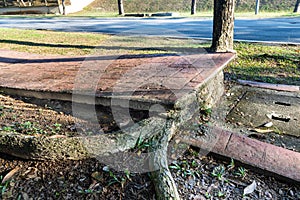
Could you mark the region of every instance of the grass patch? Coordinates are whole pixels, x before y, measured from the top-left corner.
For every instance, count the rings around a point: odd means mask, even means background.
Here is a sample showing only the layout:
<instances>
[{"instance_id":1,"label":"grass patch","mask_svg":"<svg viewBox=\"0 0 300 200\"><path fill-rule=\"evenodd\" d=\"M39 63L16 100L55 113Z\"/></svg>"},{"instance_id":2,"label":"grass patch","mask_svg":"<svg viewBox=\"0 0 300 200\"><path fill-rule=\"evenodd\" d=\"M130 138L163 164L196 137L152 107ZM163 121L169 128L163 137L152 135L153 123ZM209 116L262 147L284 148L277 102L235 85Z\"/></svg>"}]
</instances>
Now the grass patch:
<instances>
[{"instance_id":1,"label":"grass patch","mask_svg":"<svg viewBox=\"0 0 300 200\"><path fill-rule=\"evenodd\" d=\"M198 40L155 37L138 37L112 36L100 34L86 33L70 33L50 31L22 30L18 29L0 29L0 33L3 37L0 41L0 48L10 49L13 50L41 54L66 55L90 55L97 52L97 55L113 55L136 54L178 53L176 54L205 52L205 48L211 45L208 43L202 43ZM225 70L234 80L235 78L275 83L279 83L300 85L300 53L299 46L289 46L285 45L275 46L236 42L235 47L238 53L237 58L229 64Z\"/></svg>"},{"instance_id":2,"label":"grass patch","mask_svg":"<svg viewBox=\"0 0 300 200\"><path fill-rule=\"evenodd\" d=\"M294 13L291 11L275 11L277 12L260 11L256 16L254 12L254 11L252 12L236 12L235 15L236 18L268 18L285 17L300 17L300 14L298 13Z\"/></svg>"},{"instance_id":3,"label":"grass patch","mask_svg":"<svg viewBox=\"0 0 300 200\"><path fill-rule=\"evenodd\" d=\"M265 82L272 83L291 84L300 85L300 53L299 46L289 46L285 45L277 46L272 46L259 44L239 43L235 43L235 50L237 50L238 54L237 58L232 62L229 65L225 70L227 72L234 78L252 80Z\"/></svg>"},{"instance_id":4,"label":"grass patch","mask_svg":"<svg viewBox=\"0 0 300 200\"><path fill-rule=\"evenodd\" d=\"M294 13L290 11L281 11L273 12L263 11L259 12L256 16L253 9L253 12L235 12L235 18L267 18L286 17L300 17L300 14L298 13ZM213 17L213 11L203 11L205 12L198 11L195 15L191 15L190 12L181 12L180 11L179 16L186 17L191 17L195 18L200 17Z\"/></svg>"},{"instance_id":5,"label":"grass patch","mask_svg":"<svg viewBox=\"0 0 300 200\"><path fill-rule=\"evenodd\" d=\"M0 30L1 39L0 42L0 48L33 53L43 54L64 55L84 55L89 54L98 46L100 42L108 38L108 35L88 33L75 33L67 32L45 31L30 30L14 29L10 29L4 28Z\"/></svg>"},{"instance_id":6,"label":"grass patch","mask_svg":"<svg viewBox=\"0 0 300 200\"><path fill-rule=\"evenodd\" d=\"M0 30L2 37L0 41L0 48L4 49L8 49L25 52L35 53L45 55L49 54L56 55L91 55L95 53L103 55L142 54L169 53L179 53L187 51L197 51L200 47L198 41L186 39L177 39L157 37L139 37L115 36L93 33L65 32L50 31L30 30L14 29L4 28Z\"/></svg>"}]
</instances>

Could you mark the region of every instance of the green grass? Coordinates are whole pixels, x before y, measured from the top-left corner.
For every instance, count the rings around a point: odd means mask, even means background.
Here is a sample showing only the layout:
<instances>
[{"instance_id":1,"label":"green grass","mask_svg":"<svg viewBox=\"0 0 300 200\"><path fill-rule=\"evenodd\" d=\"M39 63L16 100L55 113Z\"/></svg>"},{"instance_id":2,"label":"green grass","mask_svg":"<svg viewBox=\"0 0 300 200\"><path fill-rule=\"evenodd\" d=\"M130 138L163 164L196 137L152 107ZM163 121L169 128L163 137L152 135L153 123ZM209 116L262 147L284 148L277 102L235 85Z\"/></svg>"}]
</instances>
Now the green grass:
<instances>
[{"instance_id":1,"label":"green grass","mask_svg":"<svg viewBox=\"0 0 300 200\"><path fill-rule=\"evenodd\" d=\"M83 55L90 54L101 42L109 37L108 35L88 33L74 33L66 32L44 31L29 30L13 29L8 29L0 29L1 40L0 41L0 48L4 49L8 49L33 53L42 54L67 55Z\"/></svg>"},{"instance_id":2,"label":"green grass","mask_svg":"<svg viewBox=\"0 0 300 200\"><path fill-rule=\"evenodd\" d=\"M98 55L113 55L136 54L174 53L180 54L184 52L195 53L206 50L204 48L209 47L210 43L202 43L198 40L184 39L179 39L152 37L138 37L112 36L100 34L86 33L69 33L50 31L20 30L19 29L0 29L0 33L2 37L0 41L0 48L40 54L65 55L91 55L95 53ZM238 53L236 59L229 64L225 71L234 79L243 79L275 83L293 84L300 85L300 53L299 46L291 46L285 45L275 46L237 42L235 42L235 49Z\"/></svg>"},{"instance_id":3,"label":"green grass","mask_svg":"<svg viewBox=\"0 0 300 200\"><path fill-rule=\"evenodd\" d=\"M235 12L235 18L267 18L286 17L300 17L300 14L298 13L294 13L290 11L277 11L275 12L261 11L259 14L255 15L254 11L252 12ZM190 12L183 12L179 13L179 16L184 17L191 17L195 18L199 17L202 18L209 17L213 17L213 12L211 11L205 11L203 12L198 12L194 15L191 15Z\"/></svg>"},{"instance_id":4,"label":"green grass","mask_svg":"<svg viewBox=\"0 0 300 200\"><path fill-rule=\"evenodd\" d=\"M278 11L274 12L262 11L255 15L254 11L252 12L236 12L235 15L236 18L268 18L285 17L300 17L300 14L298 13L294 13L290 11Z\"/></svg>"},{"instance_id":5,"label":"green grass","mask_svg":"<svg viewBox=\"0 0 300 200\"><path fill-rule=\"evenodd\" d=\"M259 81L271 83L276 83L291 84L300 85L300 53L299 46L289 46L285 45L277 46L272 46L259 44L239 43L235 43L235 49L238 53L237 58L232 62L229 65L225 70L227 72L234 78L244 79L251 80Z\"/></svg>"},{"instance_id":6,"label":"green grass","mask_svg":"<svg viewBox=\"0 0 300 200\"><path fill-rule=\"evenodd\" d=\"M162 53L179 53L187 50L190 51L196 51L199 47L199 42L194 40L184 40L167 38L149 37L136 37L116 36L104 35L104 34L64 32L49 31L33 30L11 29L2 28L4 29L0 29L1 38L0 43L0 48L5 49L9 49L24 52L36 53L45 55L49 54L56 55L91 55L95 53L105 55L135 54Z\"/></svg>"}]
</instances>

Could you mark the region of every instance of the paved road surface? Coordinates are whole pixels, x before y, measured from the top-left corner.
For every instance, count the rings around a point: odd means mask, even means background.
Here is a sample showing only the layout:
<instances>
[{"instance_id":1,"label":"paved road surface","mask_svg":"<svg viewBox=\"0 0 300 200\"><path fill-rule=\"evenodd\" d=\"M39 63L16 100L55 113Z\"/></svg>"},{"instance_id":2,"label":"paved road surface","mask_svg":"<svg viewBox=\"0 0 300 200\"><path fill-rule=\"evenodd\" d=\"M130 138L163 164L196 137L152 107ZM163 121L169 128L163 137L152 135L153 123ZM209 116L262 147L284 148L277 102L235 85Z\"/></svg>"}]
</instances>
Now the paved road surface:
<instances>
[{"instance_id":1,"label":"paved road surface","mask_svg":"<svg viewBox=\"0 0 300 200\"><path fill-rule=\"evenodd\" d=\"M0 18L0 27L9 27L33 29L45 29L65 31L77 31L96 32L114 34L132 34L155 35L200 38L211 38L212 32L212 19L190 18L64 18L58 17L60 18ZM292 18L283 18L261 19L235 19L235 39L240 40L260 41L271 42L296 43L300 44L300 17L296 17Z\"/></svg>"}]
</instances>

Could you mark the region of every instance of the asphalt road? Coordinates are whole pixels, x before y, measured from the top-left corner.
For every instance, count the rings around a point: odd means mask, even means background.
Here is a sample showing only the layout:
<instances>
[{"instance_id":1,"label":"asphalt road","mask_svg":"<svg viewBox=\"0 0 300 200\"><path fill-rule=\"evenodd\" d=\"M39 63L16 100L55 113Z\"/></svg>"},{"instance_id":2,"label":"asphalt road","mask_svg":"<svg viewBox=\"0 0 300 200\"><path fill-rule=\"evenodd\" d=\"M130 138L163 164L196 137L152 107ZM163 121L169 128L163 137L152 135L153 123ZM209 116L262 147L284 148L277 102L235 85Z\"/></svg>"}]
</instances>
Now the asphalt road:
<instances>
[{"instance_id":1,"label":"asphalt road","mask_svg":"<svg viewBox=\"0 0 300 200\"><path fill-rule=\"evenodd\" d=\"M7 27L33 29L43 29L65 31L95 32L104 33L115 34L156 35L172 37L201 38L210 39L212 34L212 19L192 18L64 18L59 17L55 18L0 18L0 27ZM235 19L235 39L238 40L257 41L270 42L295 43L300 44L300 17L295 17L291 18L281 18L259 19Z\"/></svg>"}]
</instances>

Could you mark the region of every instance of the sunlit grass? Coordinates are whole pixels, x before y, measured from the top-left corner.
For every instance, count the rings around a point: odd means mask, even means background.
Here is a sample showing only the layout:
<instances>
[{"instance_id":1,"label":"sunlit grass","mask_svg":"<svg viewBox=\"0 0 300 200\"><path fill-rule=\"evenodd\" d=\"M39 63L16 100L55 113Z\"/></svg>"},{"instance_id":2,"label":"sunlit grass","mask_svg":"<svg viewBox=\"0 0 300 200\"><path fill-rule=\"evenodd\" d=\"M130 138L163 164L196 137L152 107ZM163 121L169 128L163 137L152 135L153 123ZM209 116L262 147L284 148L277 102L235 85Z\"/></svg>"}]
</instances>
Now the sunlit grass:
<instances>
[{"instance_id":1,"label":"sunlit grass","mask_svg":"<svg viewBox=\"0 0 300 200\"><path fill-rule=\"evenodd\" d=\"M0 48L33 53L43 54L66 55L83 55L90 54L101 42L109 37L108 35L88 33L76 33L66 32L46 31L32 30L12 29L0 29L1 40L0 41Z\"/></svg>"},{"instance_id":2,"label":"sunlit grass","mask_svg":"<svg viewBox=\"0 0 300 200\"><path fill-rule=\"evenodd\" d=\"M259 44L239 43L235 43L235 50L237 50L238 54L237 58L232 62L230 63L228 67L225 71L228 72L237 78L245 79L249 79L259 81L274 83L282 83L295 84L300 85L300 50L299 46L287 46L289 45L272 46Z\"/></svg>"},{"instance_id":3,"label":"sunlit grass","mask_svg":"<svg viewBox=\"0 0 300 200\"><path fill-rule=\"evenodd\" d=\"M199 48L201 48L199 40L156 37L143 37L137 36L133 37L127 36L115 36L93 33L65 32L34 30L12 29L0 29L0 33L2 36L0 42L0 48L33 53L59 55L91 55L95 53L105 55L143 54L164 53L174 53L181 54L186 51L193 52L197 52Z\"/></svg>"},{"instance_id":4,"label":"sunlit grass","mask_svg":"<svg viewBox=\"0 0 300 200\"><path fill-rule=\"evenodd\" d=\"M274 12L260 11L256 16L253 9L253 12L235 12L235 18L267 18L286 17L300 17L300 14L298 13L294 13L291 11L278 11ZM205 12L198 11L196 14L192 15L191 16L190 12L185 12L179 13L179 16L186 17L211 17L212 19L213 15L213 11L203 11Z\"/></svg>"}]
</instances>

